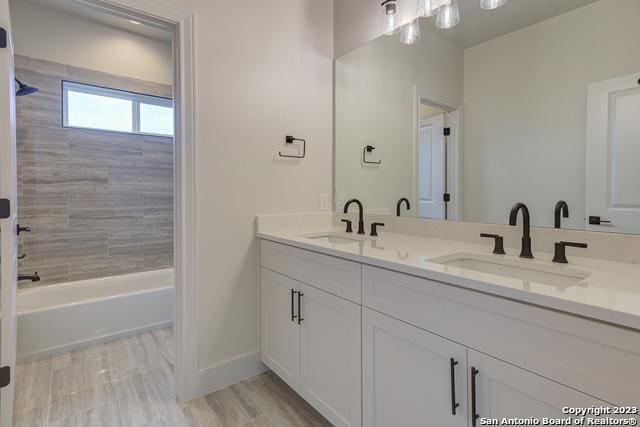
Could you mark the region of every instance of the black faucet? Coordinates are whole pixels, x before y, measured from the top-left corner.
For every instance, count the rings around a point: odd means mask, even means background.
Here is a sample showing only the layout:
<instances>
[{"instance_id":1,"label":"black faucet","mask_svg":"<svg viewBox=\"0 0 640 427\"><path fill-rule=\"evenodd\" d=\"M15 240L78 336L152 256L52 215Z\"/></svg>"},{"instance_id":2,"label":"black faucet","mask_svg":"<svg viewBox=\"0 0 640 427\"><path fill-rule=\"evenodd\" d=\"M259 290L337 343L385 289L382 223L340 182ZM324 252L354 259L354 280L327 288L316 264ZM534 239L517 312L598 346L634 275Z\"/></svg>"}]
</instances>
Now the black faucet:
<instances>
[{"instance_id":1,"label":"black faucet","mask_svg":"<svg viewBox=\"0 0 640 427\"><path fill-rule=\"evenodd\" d=\"M557 230L561 228L561 213L563 218L569 218L569 209L568 205L566 201L560 200L562 201L558 201L555 207L554 220L554 226Z\"/></svg>"},{"instance_id":2,"label":"black faucet","mask_svg":"<svg viewBox=\"0 0 640 427\"><path fill-rule=\"evenodd\" d=\"M518 213L520 211L522 211L523 221L523 229L522 246L520 256L522 258L533 259L534 257L532 253L531 245L530 228L530 215L529 211L527 207L524 203L518 202L512 208L510 214L509 225L516 226Z\"/></svg>"},{"instance_id":3,"label":"black faucet","mask_svg":"<svg viewBox=\"0 0 640 427\"><path fill-rule=\"evenodd\" d=\"M411 209L409 200L408 199L403 197L397 203L396 209L396 213L397 217L400 217L401 206L403 202L405 202L407 210L409 210Z\"/></svg>"},{"instance_id":4,"label":"black faucet","mask_svg":"<svg viewBox=\"0 0 640 427\"><path fill-rule=\"evenodd\" d=\"M357 234L361 234L363 235L365 234L364 227L364 215L363 206L361 202L359 200L355 199L349 199L351 200L347 201L344 207L344 214L348 213L348 209L351 204L355 203L358 205L359 211L359 215L358 230Z\"/></svg>"},{"instance_id":5,"label":"black faucet","mask_svg":"<svg viewBox=\"0 0 640 427\"><path fill-rule=\"evenodd\" d=\"M36 272L32 275L18 275L17 280L20 281L24 281L28 280L32 282L39 282L41 279L37 272Z\"/></svg>"}]
</instances>

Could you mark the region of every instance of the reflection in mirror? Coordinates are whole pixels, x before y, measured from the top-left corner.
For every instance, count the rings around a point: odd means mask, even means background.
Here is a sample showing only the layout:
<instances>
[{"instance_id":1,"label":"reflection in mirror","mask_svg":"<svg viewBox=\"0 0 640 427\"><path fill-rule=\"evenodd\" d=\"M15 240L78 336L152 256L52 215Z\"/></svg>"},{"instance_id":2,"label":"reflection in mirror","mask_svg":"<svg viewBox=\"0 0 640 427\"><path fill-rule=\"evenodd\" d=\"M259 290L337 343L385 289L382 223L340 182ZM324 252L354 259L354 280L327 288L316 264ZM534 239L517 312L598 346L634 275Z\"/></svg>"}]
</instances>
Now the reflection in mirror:
<instances>
[{"instance_id":1,"label":"reflection in mirror","mask_svg":"<svg viewBox=\"0 0 640 427\"><path fill-rule=\"evenodd\" d=\"M421 41L410 45L401 44L401 30L392 36L383 36L336 60L335 99L335 190L338 210L352 196L362 200L367 213L397 215L400 198L408 199L411 210L402 205L401 216L507 224L511 206L522 201L530 208L533 226L640 233L640 49L636 46L640 36L640 0L513 0L494 10L483 10L478 0L460 0L460 25L451 29L438 29L434 18L420 18Z\"/></svg>"}]
</instances>

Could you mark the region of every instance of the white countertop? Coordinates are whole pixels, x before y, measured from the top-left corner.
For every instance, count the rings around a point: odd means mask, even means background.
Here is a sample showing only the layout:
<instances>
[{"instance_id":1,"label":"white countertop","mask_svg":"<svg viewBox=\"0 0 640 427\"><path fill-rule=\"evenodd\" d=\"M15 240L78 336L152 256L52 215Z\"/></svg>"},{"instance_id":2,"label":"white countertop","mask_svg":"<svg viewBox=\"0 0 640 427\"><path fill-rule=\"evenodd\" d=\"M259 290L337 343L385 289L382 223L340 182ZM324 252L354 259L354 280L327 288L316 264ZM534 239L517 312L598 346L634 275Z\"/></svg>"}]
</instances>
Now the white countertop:
<instances>
[{"instance_id":1,"label":"white countertop","mask_svg":"<svg viewBox=\"0 0 640 427\"><path fill-rule=\"evenodd\" d=\"M310 239L306 237L321 231L316 228L311 230L269 230L258 232L257 237L358 262L430 279L465 288L569 313L604 322L640 330L640 265L569 256L569 264L565 266L551 263L552 254L537 252L535 260L522 260L517 257L518 251L506 249L510 256L491 255L492 246L474 244L457 241L381 232L379 237L363 241L345 244L333 244ZM561 268L586 271L590 275L578 284L566 287L555 286L499 276L436 263L431 260L458 253L472 253L506 258ZM346 237L355 236L327 228L321 232L340 233Z\"/></svg>"}]
</instances>

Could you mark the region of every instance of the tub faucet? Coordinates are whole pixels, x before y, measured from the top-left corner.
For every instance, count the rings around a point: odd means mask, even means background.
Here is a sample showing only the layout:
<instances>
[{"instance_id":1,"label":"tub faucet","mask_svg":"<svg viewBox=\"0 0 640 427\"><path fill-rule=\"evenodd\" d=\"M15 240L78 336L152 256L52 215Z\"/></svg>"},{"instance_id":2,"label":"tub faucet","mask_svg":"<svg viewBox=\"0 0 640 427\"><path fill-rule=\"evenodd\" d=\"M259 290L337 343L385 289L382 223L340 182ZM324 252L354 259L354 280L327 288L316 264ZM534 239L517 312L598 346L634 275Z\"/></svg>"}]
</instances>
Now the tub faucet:
<instances>
[{"instance_id":1,"label":"tub faucet","mask_svg":"<svg viewBox=\"0 0 640 427\"><path fill-rule=\"evenodd\" d=\"M530 215L529 211L527 207L524 203L518 202L512 208L510 213L509 224L511 226L516 226L518 213L522 210L523 222L523 229L522 246L520 256L522 258L533 259L534 257L532 253L531 245L530 228Z\"/></svg>"},{"instance_id":2,"label":"tub faucet","mask_svg":"<svg viewBox=\"0 0 640 427\"><path fill-rule=\"evenodd\" d=\"M18 275L17 281L24 281L28 280L32 282L39 282L41 279L37 272L36 272L32 275Z\"/></svg>"},{"instance_id":3,"label":"tub faucet","mask_svg":"<svg viewBox=\"0 0 640 427\"><path fill-rule=\"evenodd\" d=\"M365 234L364 227L364 217L363 206L361 202L357 199L354 199L356 198L348 200L344 206L344 214L348 213L348 209L352 203L358 204L359 212L358 230L357 234Z\"/></svg>"}]
</instances>

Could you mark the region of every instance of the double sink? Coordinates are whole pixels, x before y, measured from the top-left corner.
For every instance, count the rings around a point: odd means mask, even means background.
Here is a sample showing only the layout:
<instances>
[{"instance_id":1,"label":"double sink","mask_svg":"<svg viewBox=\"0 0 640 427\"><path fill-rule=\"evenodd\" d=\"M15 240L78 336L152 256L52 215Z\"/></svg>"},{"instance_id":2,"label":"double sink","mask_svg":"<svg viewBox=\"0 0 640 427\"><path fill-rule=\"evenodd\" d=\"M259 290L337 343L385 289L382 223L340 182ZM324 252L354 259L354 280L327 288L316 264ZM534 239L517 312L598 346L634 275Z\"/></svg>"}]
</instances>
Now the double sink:
<instances>
[{"instance_id":1,"label":"double sink","mask_svg":"<svg viewBox=\"0 0 640 427\"><path fill-rule=\"evenodd\" d=\"M522 280L528 282L544 284L560 288L566 288L580 283L590 276L590 272L561 265L511 258L503 256L478 254L469 252L460 252L428 260L429 262L455 268L493 275L501 277ZM333 232L300 236L319 243L326 243L334 245L345 245L371 240L365 236L349 235Z\"/></svg>"}]
</instances>

